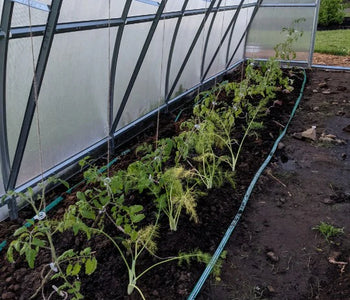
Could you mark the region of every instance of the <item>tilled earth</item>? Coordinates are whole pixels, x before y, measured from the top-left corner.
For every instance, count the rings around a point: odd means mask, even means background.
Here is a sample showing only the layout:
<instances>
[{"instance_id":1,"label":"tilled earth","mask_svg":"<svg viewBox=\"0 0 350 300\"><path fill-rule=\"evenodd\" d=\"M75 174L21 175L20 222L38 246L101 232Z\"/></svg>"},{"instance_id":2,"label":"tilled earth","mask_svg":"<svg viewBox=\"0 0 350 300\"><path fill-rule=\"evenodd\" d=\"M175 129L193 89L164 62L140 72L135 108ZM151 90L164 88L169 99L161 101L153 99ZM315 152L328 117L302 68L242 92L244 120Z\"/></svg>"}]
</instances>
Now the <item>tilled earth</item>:
<instances>
[{"instance_id":1,"label":"tilled earth","mask_svg":"<svg viewBox=\"0 0 350 300\"><path fill-rule=\"evenodd\" d=\"M348 217L350 211L349 152L350 133L346 131L350 122L350 98L349 91L350 73L313 70L308 73L308 83L302 101L286 137L264 175L260 178L242 219L226 247L227 255L219 281L208 280L197 299L350 299L350 274L348 268L350 249L350 221ZM279 98L282 108L271 107L271 114L265 122L267 128L260 138L251 137L246 145L236 177L237 184L234 190L229 184L201 198L198 204L199 223L195 224L186 217L181 218L177 234L168 233L166 219L161 220L161 228L158 257L167 257L182 251L198 249L213 253L234 216L246 189L255 172L267 155L282 126L287 120L291 107L299 92L297 87L294 92L288 96L289 100ZM125 296L127 276L126 269L108 241L96 237L87 243L82 236L68 235L57 237L58 249L63 251L66 245L78 248L90 246L97 251L98 268L92 276L82 276L82 291L87 299L141 299L135 292L131 297ZM186 299L204 269L203 265L193 264L189 267L173 263L161 266L140 279L139 285L147 299ZM20 257L13 266L7 262L2 251L0 270L0 295L2 299L29 299L40 284L40 273L44 265L50 262L47 253L40 256L33 271L29 270L24 260ZM344 234L328 242L312 228L318 225L322 221L344 228ZM9 233L17 228L31 213L24 211L19 221L0 224L0 238L9 238ZM300 133L316 125L317 141L301 137ZM177 125L163 119L167 135L176 134ZM69 204L76 200L72 194L55 213L59 216ZM145 256L138 268L143 269L156 260ZM120 164L136 159L130 154ZM147 197L137 199L146 207ZM51 294L51 284L46 289L46 295ZM325 140L327 133L332 135ZM44 299L40 295L35 299ZM319 138L323 135L324 141ZM50 299L63 299L58 297Z\"/></svg>"},{"instance_id":2,"label":"tilled earth","mask_svg":"<svg viewBox=\"0 0 350 300\"><path fill-rule=\"evenodd\" d=\"M350 143L350 72L336 72L313 70L309 75L308 83L300 106L288 132L279 147L279 151L265 173L260 179L243 217L227 246L228 257L224 264L220 282L207 282L204 290L198 299L324 299L350 299ZM345 229L344 233L328 241L313 228L323 222ZM316 140L302 137L300 133L312 127L316 125Z\"/></svg>"}]
</instances>

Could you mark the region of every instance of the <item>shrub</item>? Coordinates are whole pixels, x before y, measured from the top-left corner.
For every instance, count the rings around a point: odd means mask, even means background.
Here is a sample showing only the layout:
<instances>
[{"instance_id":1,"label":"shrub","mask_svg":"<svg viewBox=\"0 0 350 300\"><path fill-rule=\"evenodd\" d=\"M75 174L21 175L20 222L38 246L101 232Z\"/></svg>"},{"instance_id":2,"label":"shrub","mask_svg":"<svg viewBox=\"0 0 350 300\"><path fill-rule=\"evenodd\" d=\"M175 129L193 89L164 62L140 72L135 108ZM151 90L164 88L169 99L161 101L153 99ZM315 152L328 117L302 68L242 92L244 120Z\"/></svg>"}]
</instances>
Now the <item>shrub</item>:
<instances>
[{"instance_id":1,"label":"shrub","mask_svg":"<svg viewBox=\"0 0 350 300\"><path fill-rule=\"evenodd\" d=\"M343 4L342 0L321 0L319 15L318 24L322 26L327 26L333 24L340 24L343 22L345 15Z\"/></svg>"}]
</instances>

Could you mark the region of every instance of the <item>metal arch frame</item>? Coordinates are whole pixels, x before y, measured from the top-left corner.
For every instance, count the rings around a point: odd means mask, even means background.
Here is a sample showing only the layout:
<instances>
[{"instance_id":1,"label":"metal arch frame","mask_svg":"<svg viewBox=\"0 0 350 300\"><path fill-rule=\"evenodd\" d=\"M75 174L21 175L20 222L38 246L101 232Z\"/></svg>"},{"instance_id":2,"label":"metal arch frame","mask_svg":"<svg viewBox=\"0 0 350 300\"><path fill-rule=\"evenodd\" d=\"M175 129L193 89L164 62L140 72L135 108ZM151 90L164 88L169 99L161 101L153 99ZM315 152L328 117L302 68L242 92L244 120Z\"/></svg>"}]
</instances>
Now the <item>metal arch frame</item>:
<instances>
[{"instance_id":1,"label":"metal arch frame","mask_svg":"<svg viewBox=\"0 0 350 300\"><path fill-rule=\"evenodd\" d=\"M0 119L0 151L1 169L3 180L3 185L5 190L9 178L10 170L10 162L8 144L7 124L6 107L6 82L7 60L8 45L9 41L10 28L13 10L14 3L10 0L4 0L0 29L3 33L3 37L0 37Z\"/></svg>"},{"instance_id":2,"label":"metal arch frame","mask_svg":"<svg viewBox=\"0 0 350 300\"><path fill-rule=\"evenodd\" d=\"M317 28L319 11L320 7L321 0L316 0L315 5L316 3L316 8L313 23L313 29L311 37L311 45L309 51L308 63L308 67L311 67L313 60L313 55L315 43L316 34Z\"/></svg>"},{"instance_id":3,"label":"metal arch frame","mask_svg":"<svg viewBox=\"0 0 350 300\"><path fill-rule=\"evenodd\" d=\"M213 26L214 25L218 10L216 10L213 12L213 16L210 23L205 41L202 57L201 68L200 74L200 78L204 77L203 76L205 60L207 49ZM220 7L222 0L219 0L217 7ZM202 82L202 78L200 81Z\"/></svg>"},{"instance_id":4,"label":"metal arch frame","mask_svg":"<svg viewBox=\"0 0 350 300\"><path fill-rule=\"evenodd\" d=\"M202 31L207 20L216 2L216 0L212 0L199 27L190 47L180 68L174 81L170 90L166 96L165 103L168 103L181 76L185 67L186 66L189 59Z\"/></svg>"},{"instance_id":5,"label":"metal arch frame","mask_svg":"<svg viewBox=\"0 0 350 300\"><path fill-rule=\"evenodd\" d=\"M167 95L169 90L170 73L172 61L173 54L178 33L187 5L189 1L190 0L185 0L181 9L182 14L179 17L176 24L173 35L172 40L170 47L168 58L166 73L165 82L165 95Z\"/></svg>"},{"instance_id":6,"label":"metal arch frame","mask_svg":"<svg viewBox=\"0 0 350 300\"><path fill-rule=\"evenodd\" d=\"M162 1L158 8L150 29L145 41L139 57L136 64L128 85L115 118L110 130L110 135L113 135L121 118L123 112L132 90L142 65L145 57L148 51L150 44L152 40L163 11L168 0L162 0Z\"/></svg>"},{"instance_id":7,"label":"metal arch frame","mask_svg":"<svg viewBox=\"0 0 350 300\"><path fill-rule=\"evenodd\" d=\"M30 92L25 112L17 145L9 178L6 189L11 190L15 188L17 179L22 161L33 119L36 106L36 100L39 96L48 60L49 56L60 11L63 0L52 0L51 10L48 17L45 33L42 42L40 52L38 58Z\"/></svg>"},{"instance_id":8,"label":"metal arch frame","mask_svg":"<svg viewBox=\"0 0 350 300\"><path fill-rule=\"evenodd\" d=\"M119 55L121 43L127 18L132 2L132 0L126 0L123 11L121 17L124 21L123 24L118 27L118 31L116 37L112 58L110 74L109 98L108 100L109 102L109 117L108 122L111 129L112 124L114 107L114 95L116 78L116 74ZM114 140L113 137L111 140L112 144L111 145L113 150L114 149L114 145L113 144Z\"/></svg>"},{"instance_id":9,"label":"metal arch frame","mask_svg":"<svg viewBox=\"0 0 350 300\"><path fill-rule=\"evenodd\" d=\"M63 33L67 32L85 30L103 28L107 27L108 21L104 20L100 20L96 25L96 21L88 21L63 24L56 24L55 34ZM8 40L10 39L24 37L28 37L28 28L20 28L12 28L9 35L7 35L3 32L0 31L0 48L6 38ZM150 22L154 19L154 15L147 16L130 17L126 19L127 24L134 24L144 22ZM73 158L64 161L55 167L50 169L45 172L44 176L51 176L58 168L61 170L73 163ZM34 36L42 36L45 32L46 26L41 25L39 26L33 26ZM191 10L183 12L183 16L187 16L203 14L206 13L202 10ZM180 14L178 11L174 13L168 13L162 14L161 18L167 19L178 18ZM112 19L112 26L122 26L124 20L120 19ZM289 5L292 7L316 7L317 4L311 4L303 5L297 4L299 5ZM77 158L82 152L86 153L86 151L95 148L95 144L87 149L74 155L74 159L79 159ZM212 11L231 10L235 9L235 7L225 7L218 9L213 8ZM37 179L36 183L41 180L37 177L19 188L27 187ZM0 68L0 80L6 76L6 72L3 72ZM247 32L248 28L244 33L239 44L235 50L235 53ZM0 52L0 59L4 56L6 61L8 55L4 55L4 52ZM3 13L6 3L9 2L13 4L11 0L4 0ZM98 144L106 143L108 139L103 139ZM261 7L266 7L277 6L275 5L266 5L262 4ZM116 137L119 131L112 136ZM233 56L227 66L230 64L234 56ZM1 155L0 159L3 160L3 155ZM200 85L195 85L197 89ZM2 26L0 30L4 30ZM172 103L173 99L168 103ZM3 22L4 18L0 20ZM250 21L249 26L250 28L251 23ZM81 27L82 23L84 26ZM286 7L285 5L281 7ZM4 179L4 184L6 183ZM222 71L226 72L227 70Z\"/></svg>"},{"instance_id":10,"label":"metal arch frame","mask_svg":"<svg viewBox=\"0 0 350 300\"><path fill-rule=\"evenodd\" d=\"M232 61L238 49L247 33L250 28L253 21L257 12L258 11L261 4L263 0L259 0L257 1L251 16L250 20L237 45L232 55L226 65L226 69L228 68Z\"/></svg>"},{"instance_id":11,"label":"metal arch frame","mask_svg":"<svg viewBox=\"0 0 350 300\"><path fill-rule=\"evenodd\" d=\"M236 10L234 15L227 28L216 50L215 51L213 56L208 65L206 70L202 76L200 80L202 82L207 75L221 48L224 43L229 32L231 28L234 28L239 14L243 5L244 1L245 0L241 0Z\"/></svg>"}]
</instances>

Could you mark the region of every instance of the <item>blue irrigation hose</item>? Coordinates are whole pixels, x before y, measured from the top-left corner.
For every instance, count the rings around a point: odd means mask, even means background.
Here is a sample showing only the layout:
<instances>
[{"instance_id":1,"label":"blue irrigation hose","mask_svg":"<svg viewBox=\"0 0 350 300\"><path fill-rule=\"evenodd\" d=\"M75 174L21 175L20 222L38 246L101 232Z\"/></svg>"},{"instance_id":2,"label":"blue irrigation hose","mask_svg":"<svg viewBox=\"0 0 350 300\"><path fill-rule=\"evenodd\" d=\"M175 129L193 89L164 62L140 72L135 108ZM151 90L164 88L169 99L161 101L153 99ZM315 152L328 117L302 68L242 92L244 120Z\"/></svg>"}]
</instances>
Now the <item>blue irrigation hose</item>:
<instances>
[{"instance_id":1,"label":"blue irrigation hose","mask_svg":"<svg viewBox=\"0 0 350 300\"><path fill-rule=\"evenodd\" d=\"M298 106L302 97L306 82L306 73L304 69L303 71L304 79L302 85L299 96L295 104L290 116L289 120L284 129L280 135L276 140L268 156L260 167L256 173L247 190L237 213L228 228L218 247L206 268L189 296L186 300L191 300L195 299L205 282L212 270L221 254L226 244L237 224L244 211L252 191L260 176L266 167L269 163L275 152L277 148L279 143L286 133L289 125L294 116Z\"/></svg>"},{"instance_id":2,"label":"blue irrigation hose","mask_svg":"<svg viewBox=\"0 0 350 300\"><path fill-rule=\"evenodd\" d=\"M100 174L104 172L111 166L120 159L120 157L125 155L131 151L129 149L119 154L121 155L117 157L112 160L106 165L99 169L98 172ZM62 201L64 200L64 196L59 196L53 201L48 205L46 207L43 211L46 213L48 212L55 207ZM84 179L66 191L66 194L71 194L73 190L86 181ZM33 217L30 222L26 222L23 226L24 227L29 228L35 220ZM5 240L0 243L0 253L7 244L7 241Z\"/></svg>"}]
</instances>

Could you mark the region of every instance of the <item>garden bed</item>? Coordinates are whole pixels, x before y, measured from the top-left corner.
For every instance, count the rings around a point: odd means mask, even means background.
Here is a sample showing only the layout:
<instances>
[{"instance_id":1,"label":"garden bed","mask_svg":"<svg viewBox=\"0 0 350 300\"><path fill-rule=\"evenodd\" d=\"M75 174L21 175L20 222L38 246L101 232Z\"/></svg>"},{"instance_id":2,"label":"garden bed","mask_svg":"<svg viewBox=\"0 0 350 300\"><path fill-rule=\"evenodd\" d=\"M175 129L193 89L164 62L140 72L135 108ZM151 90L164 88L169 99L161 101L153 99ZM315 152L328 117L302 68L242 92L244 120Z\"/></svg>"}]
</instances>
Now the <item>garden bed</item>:
<instances>
[{"instance_id":1,"label":"garden bed","mask_svg":"<svg viewBox=\"0 0 350 300\"><path fill-rule=\"evenodd\" d=\"M227 182L219 188L207 190L201 187L202 196L198 198L197 208L198 222L194 222L185 214L180 216L177 232L169 231L169 220L163 215L159 220L158 250L155 257L146 252L139 260L137 268L143 270L160 260L156 257L164 258L176 255L180 252L190 252L199 249L204 252L213 253L232 219L236 213L247 187L255 173L268 154L274 141L287 122L292 108L299 94L302 79L300 74L294 78L294 90L290 93L278 92L277 97L268 104L268 115L262 118L264 129L256 135L248 136L239 158L234 178L235 188ZM300 272L286 272L290 285L284 282L284 276L275 271L285 258L289 261L287 254L277 262L266 260L266 252L281 250L280 238L276 239L276 235L270 235L264 245L260 244L259 233L268 234L266 229L276 230L285 227L285 216L293 211L286 212L272 224L266 219L268 215L280 215L281 208L274 202L264 208L265 212L261 214L261 203L270 203L270 190L280 196L288 191L278 192L274 190L280 188L279 183L265 175L259 184L245 218L232 238L228 249L228 256L223 265L222 274L209 281L199 298L206 299L251 299L252 294L256 298L255 288L260 287L264 292L261 297L276 297L281 300L286 295L285 299L301 299L310 295L310 288L315 289L313 282L295 288L296 293L285 294L300 281ZM128 276L127 269L116 249L108 239L97 235L88 241L83 233L75 235L71 232L57 235L55 242L60 253L68 249L80 250L89 247L94 251L98 263L96 271L90 275L79 274L81 285L81 293L88 299L141 299L137 291L127 297ZM190 266L183 264L179 267L176 260L159 266L142 276L137 284L147 299L186 299L204 269L204 264L192 261ZM16 257L16 264L7 263L4 250L1 254L0 293L3 299L28 299L40 285L42 267L51 262L51 254L42 252L36 260L34 270L29 269L24 257ZM310 85L306 94L307 99L298 115L301 121L294 121L292 131L302 131L311 121L308 115L303 115L309 108L311 112L327 115L327 111L324 97L341 97L340 93L348 93L347 89L330 86L331 94L323 93L326 89L318 86L318 92L313 92L315 85L320 83L319 76L326 81L324 74L330 78L334 74L342 78L342 73L333 73L318 71L312 71ZM178 135L181 131L180 124L190 117L191 107L182 111L179 120L175 122L176 114L161 115L159 138L165 138ZM155 140L155 130L148 136L144 136L130 144L131 152L123 157L111 168L110 172L126 169L129 164L142 159L142 155L134 153L136 146ZM154 221L154 202L148 193L132 193L127 201L141 205L147 221ZM6 238L26 219L34 214L26 209L17 222L1 222L0 235L1 239ZM310 237L316 234L302 222L302 228L293 228L293 231L310 232L295 244L294 236L286 245L293 245L297 247L310 241ZM78 201L74 191L52 214L53 218L61 218L68 206ZM300 147L315 147L305 142L288 138L293 153ZM289 148L279 150L274 162L290 160ZM336 110L342 108L346 113L338 117L345 119L349 117L344 108L349 108L348 102L340 102L332 107ZM322 219L318 214L306 222L316 226ZM57 280L45 285L46 298L52 291L51 284L60 284ZM321 261L326 252L322 252L318 261L320 268L329 266L327 261ZM290 215L293 220L307 217L306 212L300 215ZM108 221L105 228L112 234L115 229ZM286 182L290 190L289 184L301 184L290 179ZM316 206L314 202L312 207L302 206L308 212ZM235 138L240 139L242 132L235 132ZM332 291L332 285L326 286L325 292ZM286 196L291 208L296 205ZM324 119L317 116L316 121L322 123ZM322 248L335 246L322 243ZM63 299L56 294L50 299ZM328 79L326 84L331 85L332 80ZM80 190L85 191L90 187L86 186ZM244 298L247 291L253 292ZM294 255L305 255L296 251ZM331 151L333 147L323 148ZM268 286L272 287L267 295ZM319 111L313 110L318 105ZM344 184L336 186L344 188ZM316 190L318 185L312 185ZM302 192L299 187L299 197ZM342 227L347 224L337 224ZM320 269L315 267L315 273ZM37 298L42 299L40 293ZM312 107L307 105L312 102ZM256 269L260 272L257 276ZM259 201L255 200L259 195Z\"/></svg>"},{"instance_id":2,"label":"garden bed","mask_svg":"<svg viewBox=\"0 0 350 300\"><path fill-rule=\"evenodd\" d=\"M279 151L258 183L242 219L227 245L228 257L224 263L220 283L208 282L199 299L321 299L350 299L350 222L349 218L350 206L350 135L349 131L350 121L350 90L348 86L350 79L350 72L342 72L313 70L308 76L308 84L296 115ZM321 222L326 222L336 227L344 228L344 233L328 241L316 230L312 230ZM317 140L297 139L297 134L316 125ZM326 141L321 138L323 133L335 135L339 141Z\"/></svg>"}]
</instances>

